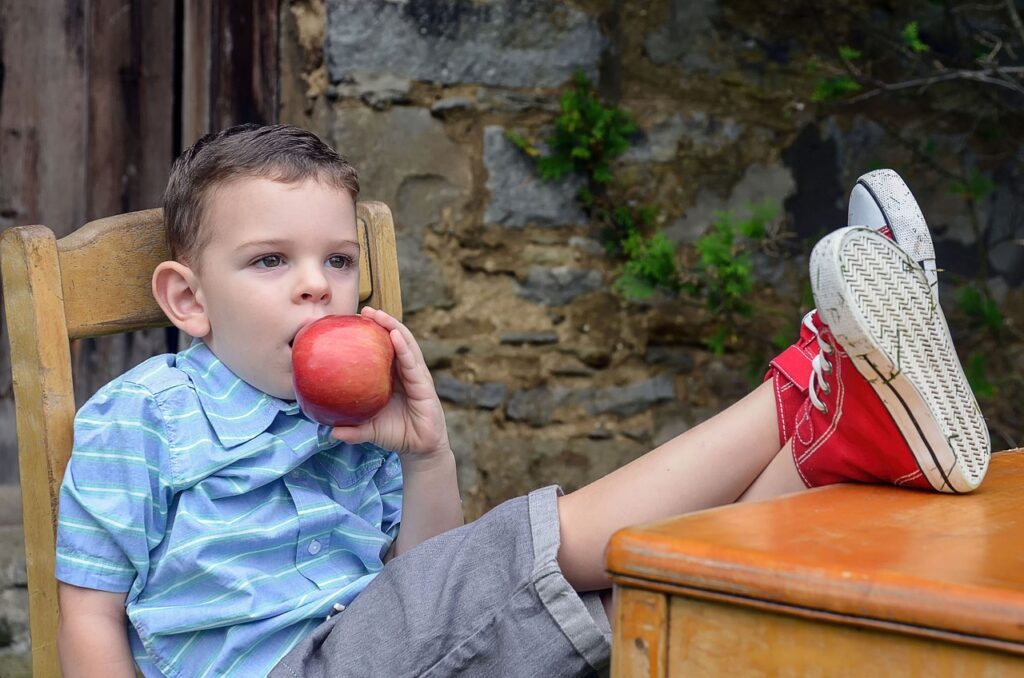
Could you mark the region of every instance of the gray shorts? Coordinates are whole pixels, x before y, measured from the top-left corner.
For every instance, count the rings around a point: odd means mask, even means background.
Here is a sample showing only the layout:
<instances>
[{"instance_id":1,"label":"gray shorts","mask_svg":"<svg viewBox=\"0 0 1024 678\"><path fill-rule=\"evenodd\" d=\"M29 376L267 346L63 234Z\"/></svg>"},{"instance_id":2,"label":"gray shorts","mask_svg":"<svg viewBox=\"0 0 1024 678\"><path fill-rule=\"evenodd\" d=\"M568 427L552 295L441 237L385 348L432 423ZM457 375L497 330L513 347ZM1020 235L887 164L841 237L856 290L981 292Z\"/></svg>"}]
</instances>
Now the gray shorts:
<instances>
[{"instance_id":1,"label":"gray shorts","mask_svg":"<svg viewBox=\"0 0 1024 678\"><path fill-rule=\"evenodd\" d=\"M610 626L597 593L577 594L562 575L556 559L560 541L556 487L548 487L502 504L472 523L438 536L391 561L351 605L322 624L283 659L269 675L277 678L447 676L453 675L501 678L508 676L587 676L607 666L610 653Z\"/></svg>"}]
</instances>

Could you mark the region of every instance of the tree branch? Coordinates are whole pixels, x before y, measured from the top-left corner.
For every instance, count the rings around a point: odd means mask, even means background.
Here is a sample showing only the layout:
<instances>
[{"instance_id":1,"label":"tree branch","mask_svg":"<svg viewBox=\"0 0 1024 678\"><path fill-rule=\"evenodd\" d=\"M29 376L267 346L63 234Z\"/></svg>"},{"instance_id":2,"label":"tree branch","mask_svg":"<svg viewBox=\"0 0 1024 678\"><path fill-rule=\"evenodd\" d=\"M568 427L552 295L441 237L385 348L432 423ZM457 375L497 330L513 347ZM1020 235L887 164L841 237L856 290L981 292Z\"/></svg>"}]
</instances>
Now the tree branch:
<instances>
[{"instance_id":1,"label":"tree branch","mask_svg":"<svg viewBox=\"0 0 1024 678\"><path fill-rule=\"evenodd\" d=\"M1015 28L1022 43L1024 46L1024 26L1015 6L1015 0L1005 0L1005 5Z\"/></svg>"},{"instance_id":2,"label":"tree branch","mask_svg":"<svg viewBox=\"0 0 1024 678\"><path fill-rule=\"evenodd\" d=\"M943 72L930 76L893 83L875 82L873 89L850 98L849 103L859 102L882 93L918 87L924 89L934 84L958 80L966 80L985 83L1009 89L1024 95L1024 87L1007 76L1024 74L1024 67L1014 67L994 67L981 70L969 70L963 69Z\"/></svg>"}]
</instances>

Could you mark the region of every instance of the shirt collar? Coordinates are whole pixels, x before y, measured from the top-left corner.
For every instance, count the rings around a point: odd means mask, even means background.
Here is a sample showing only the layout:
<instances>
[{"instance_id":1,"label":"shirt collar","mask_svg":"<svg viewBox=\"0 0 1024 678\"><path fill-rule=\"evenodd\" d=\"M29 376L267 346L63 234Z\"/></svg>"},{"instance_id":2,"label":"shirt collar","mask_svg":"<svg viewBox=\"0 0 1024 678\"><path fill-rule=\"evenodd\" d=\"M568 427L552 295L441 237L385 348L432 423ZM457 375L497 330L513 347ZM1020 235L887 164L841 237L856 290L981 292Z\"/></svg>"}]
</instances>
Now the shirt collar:
<instances>
[{"instance_id":1,"label":"shirt collar","mask_svg":"<svg viewBox=\"0 0 1024 678\"><path fill-rule=\"evenodd\" d=\"M251 440L268 429L279 412L292 416L300 413L298 404L293 401L285 401L266 394L238 377L216 357L206 344L195 338L189 348L179 353L176 358L176 366L190 376L195 387L203 410L223 448L231 448Z\"/></svg>"}]
</instances>

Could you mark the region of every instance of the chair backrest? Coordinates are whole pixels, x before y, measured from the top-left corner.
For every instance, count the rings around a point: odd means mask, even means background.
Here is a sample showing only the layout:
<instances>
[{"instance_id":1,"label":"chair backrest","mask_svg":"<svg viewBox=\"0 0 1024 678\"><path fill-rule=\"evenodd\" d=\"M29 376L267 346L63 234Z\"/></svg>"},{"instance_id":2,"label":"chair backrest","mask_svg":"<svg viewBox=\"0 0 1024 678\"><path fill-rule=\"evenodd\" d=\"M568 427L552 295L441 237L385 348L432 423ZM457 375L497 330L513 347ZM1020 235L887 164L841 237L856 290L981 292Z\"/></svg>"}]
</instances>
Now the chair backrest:
<instances>
[{"instance_id":1,"label":"chair backrest","mask_svg":"<svg viewBox=\"0 0 1024 678\"><path fill-rule=\"evenodd\" d=\"M124 214L91 222L58 241L46 226L11 227L0 235L0 260L13 375L28 585L33 672L36 676L60 676L56 650L58 614L57 585L54 577L56 528L59 488L72 450L75 403L72 381L70 341L170 324L151 295L151 275L155 265L168 257L162 229L162 210L155 209ZM362 202L357 205L360 258L359 300L401 319L401 299L394 227L390 209L382 203Z\"/></svg>"}]
</instances>

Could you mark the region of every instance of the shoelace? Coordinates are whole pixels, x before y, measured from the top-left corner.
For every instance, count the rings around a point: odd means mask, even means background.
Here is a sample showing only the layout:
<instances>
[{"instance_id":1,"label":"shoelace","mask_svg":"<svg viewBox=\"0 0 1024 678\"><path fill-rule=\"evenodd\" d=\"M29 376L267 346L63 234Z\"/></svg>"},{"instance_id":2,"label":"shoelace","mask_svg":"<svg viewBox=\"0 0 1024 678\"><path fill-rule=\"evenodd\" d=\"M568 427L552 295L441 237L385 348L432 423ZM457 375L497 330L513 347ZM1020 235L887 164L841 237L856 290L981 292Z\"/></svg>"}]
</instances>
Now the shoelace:
<instances>
[{"instance_id":1,"label":"shoelace","mask_svg":"<svg viewBox=\"0 0 1024 678\"><path fill-rule=\"evenodd\" d=\"M812 405L824 414L828 415L828 405L818 398L817 392L819 388L826 395L830 395L831 389L825 377L832 372L833 367L826 357L834 352L834 347L823 337L818 329L814 324L812 318L814 310L805 315L802 322L805 327L813 333L818 344L820 351L812 360L812 372L809 379L808 392Z\"/></svg>"}]
</instances>

